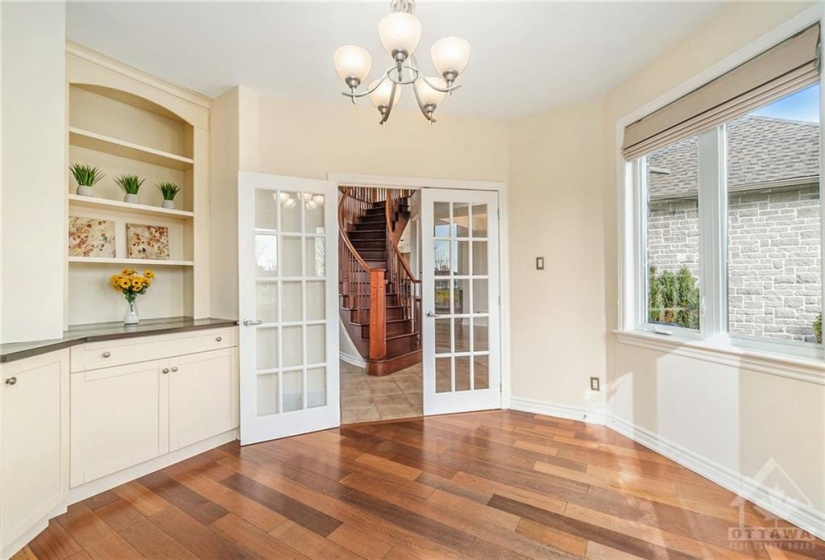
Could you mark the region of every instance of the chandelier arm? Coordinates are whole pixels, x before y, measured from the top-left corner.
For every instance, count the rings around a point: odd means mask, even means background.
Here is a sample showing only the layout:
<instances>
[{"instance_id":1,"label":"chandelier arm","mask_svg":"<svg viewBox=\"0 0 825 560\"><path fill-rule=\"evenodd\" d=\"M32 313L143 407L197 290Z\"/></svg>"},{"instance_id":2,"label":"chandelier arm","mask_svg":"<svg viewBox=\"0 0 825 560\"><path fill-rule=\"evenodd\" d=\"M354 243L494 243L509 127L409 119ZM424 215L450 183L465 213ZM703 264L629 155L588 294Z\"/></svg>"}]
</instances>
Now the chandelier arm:
<instances>
[{"instance_id":1,"label":"chandelier arm","mask_svg":"<svg viewBox=\"0 0 825 560\"><path fill-rule=\"evenodd\" d=\"M418 69L414 66L405 64L401 68L409 70L413 73L413 78L405 81L402 76L397 79L393 77L392 73L397 71L397 66L391 66L385 73L385 77L394 83L400 85L409 85L414 83L418 79L419 75Z\"/></svg>"},{"instance_id":2,"label":"chandelier arm","mask_svg":"<svg viewBox=\"0 0 825 560\"><path fill-rule=\"evenodd\" d=\"M396 91L398 84L394 82L391 89L389 101L386 110L382 114L382 119L380 123L383 125L387 121L394 106Z\"/></svg>"},{"instance_id":3,"label":"chandelier arm","mask_svg":"<svg viewBox=\"0 0 825 560\"><path fill-rule=\"evenodd\" d=\"M351 92L342 92L341 94L352 99L354 104L356 98L361 98L367 96L377 90L380 85L387 79L386 75L385 77L378 81L375 87L372 88L367 91L359 93Z\"/></svg>"},{"instance_id":4,"label":"chandelier arm","mask_svg":"<svg viewBox=\"0 0 825 560\"><path fill-rule=\"evenodd\" d=\"M432 113L428 113L421 101L417 88L413 87L413 90L417 105L422 113L429 122L432 123L436 122L434 118L432 117Z\"/></svg>"},{"instance_id":5,"label":"chandelier arm","mask_svg":"<svg viewBox=\"0 0 825 560\"><path fill-rule=\"evenodd\" d=\"M431 83L426 77L422 76L422 80L430 87L435 90L442 93L451 93L456 90L461 88L463 86L460 84L454 84L446 88L442 88Z\"/></svg>"}]
</instances>

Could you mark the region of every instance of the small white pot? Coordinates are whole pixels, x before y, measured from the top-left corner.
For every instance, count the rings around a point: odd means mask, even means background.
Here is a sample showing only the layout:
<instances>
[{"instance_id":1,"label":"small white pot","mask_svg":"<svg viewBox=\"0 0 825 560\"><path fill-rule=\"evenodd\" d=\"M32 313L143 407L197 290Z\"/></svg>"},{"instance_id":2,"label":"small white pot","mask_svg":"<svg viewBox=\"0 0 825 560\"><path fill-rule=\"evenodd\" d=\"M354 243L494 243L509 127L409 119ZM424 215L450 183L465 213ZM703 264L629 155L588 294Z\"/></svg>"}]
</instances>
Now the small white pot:
<instances>
[{"instance_id":1,"label":"small white pot","mask_svg":"<svg viewBox=\"0 0 825 560\"><path fill-rule=\"evenodd\" d=\"M79 185L76 190L76 194L80 196L87 196L91 197L94 196L94 192L92 186L83 185Z\"/></svg>"},{"instance_id":2,"label":"small white pot","mask_svg":"<svg viewBox=\"0 0 825 560\"><path fill-rule=\"evenodd\" d=\"M138 201L138 196L135 194L126 194L124 198L124 202L129 203L137 203Z\"/></svg>"},{"instance_id":3,"label":"small white pot","mask_svg":"<svg viewBox=\"0 0 825 560\"><path fill-rule=\"evenodd\" d=\"M170 209L175 209L175 204L173 200L168 200L164 199L162 205L163 208Z\"/></svg>"}]
</instances>

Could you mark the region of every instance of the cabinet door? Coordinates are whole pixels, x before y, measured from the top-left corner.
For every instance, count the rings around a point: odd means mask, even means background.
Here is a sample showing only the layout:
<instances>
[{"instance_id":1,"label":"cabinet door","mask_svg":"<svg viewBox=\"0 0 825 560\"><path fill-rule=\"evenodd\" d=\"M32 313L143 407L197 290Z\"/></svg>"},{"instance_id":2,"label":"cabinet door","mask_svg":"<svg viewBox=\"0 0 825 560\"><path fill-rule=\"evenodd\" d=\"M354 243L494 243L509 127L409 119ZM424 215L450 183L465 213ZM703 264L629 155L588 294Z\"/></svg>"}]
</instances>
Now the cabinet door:
<instances>
[{"instance_id":1,"label":"cabinet door","mask_svg":"<svg viewBox=\"0 0 825 560\"><path fill-rule=\"evenodd\" d=\"M161 425L166 419L166 386L161 380L158 360L141 363L72 374L71 389L71 442L72 458L71 481L73 487L156 457L167 451L168 443Z\"/></svg>"},{"instance_id":2,"label":"cabinet door","mask_svg":"<svg viewBox=\"0 0 825 560\"><path fill-rule=\"evenodd\" d=\"M11 363L2 368L2 380L2 456L0 463L0 540L4 548L40 521L63 500L68 490L69 363L68 349Z\"/></svg>"},{"instance_id":3,"label":"cabinet door","mask_svg":"<svg viewBox=\"0 0 825 560\"><path fill-rule=\"evenodd\" d=\"M238 427L238 359L237 348L227 349L182 356L172 362L172 370L169 376L169 436L170 450L175 450Z\"/></svg>"}]
</instances>

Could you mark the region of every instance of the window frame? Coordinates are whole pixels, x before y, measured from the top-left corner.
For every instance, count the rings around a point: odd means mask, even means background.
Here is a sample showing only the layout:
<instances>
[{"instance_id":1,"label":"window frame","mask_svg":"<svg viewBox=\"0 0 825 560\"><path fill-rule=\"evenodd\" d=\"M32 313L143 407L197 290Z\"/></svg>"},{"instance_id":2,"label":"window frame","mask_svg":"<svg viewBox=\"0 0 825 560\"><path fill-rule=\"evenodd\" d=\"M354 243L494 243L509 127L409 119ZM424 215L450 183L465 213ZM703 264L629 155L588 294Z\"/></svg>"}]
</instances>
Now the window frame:
<instances>
[{"instance_id":1,"label":"window frame","mask_svg":"<svg viewBox=\"0 0 825 560\"><path fill-rule=\"evenodd\" d=\"M824 344L733 334L728 333L729 304L728 299L728 209L726 125L722 124L698 135L698 186L700 327L698 331L676 326L666 326L648 322L648 288L647 227L648 208L647 191L647 155L625 163L625 185L630 204L625 207L625 220L632 243L624 245L633 254L624 256L631 266L631 297L624 298L625 310L631 314L622 331L662 335L676 342L706 342L719 347L823 361L825 355ZM820 146L819 187L821 239L820 248L821 306L825 312L825 207L822 203L822 173L825 150L823 119L825 96L820 77ZM812 86L790 92L791 95Z\"/></svg>"}]
</instances>

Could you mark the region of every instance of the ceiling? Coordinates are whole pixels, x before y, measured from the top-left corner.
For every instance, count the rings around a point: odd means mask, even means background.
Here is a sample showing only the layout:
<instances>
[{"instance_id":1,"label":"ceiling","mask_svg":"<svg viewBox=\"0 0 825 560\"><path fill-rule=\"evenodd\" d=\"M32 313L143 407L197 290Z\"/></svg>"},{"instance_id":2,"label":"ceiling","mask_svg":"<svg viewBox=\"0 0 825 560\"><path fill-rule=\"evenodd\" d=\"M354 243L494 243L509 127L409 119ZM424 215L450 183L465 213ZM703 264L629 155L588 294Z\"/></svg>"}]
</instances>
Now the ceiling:
<instances>
[{"instance_id":1,"label":"ceiling","mask_svg":"<svg viewBox=\"0 0 825 560\"><path fill-rule=\"evenodd\" d=\"M389 10L389 2L69 2L67 32L69 39L212 98L239 84L266 95L345 103L350 102L338 93L345 89L334 71L331 54L341 44L361 44L373 54L373 78L390 64L378 41L377 23ZM603 94L634 74L662 52L718 13L725 4L706 2L595 3L591 2L418 2L416 13L424 28L418 59L429 74L435 74L429 58L429 45L442 36L457 35L466 38L473 46L469 65L458 81L464 85L438 111L507 119L535 114ZM414 107L410 90L403 92L402 106Z\"/></svg>"}]
</instances>

